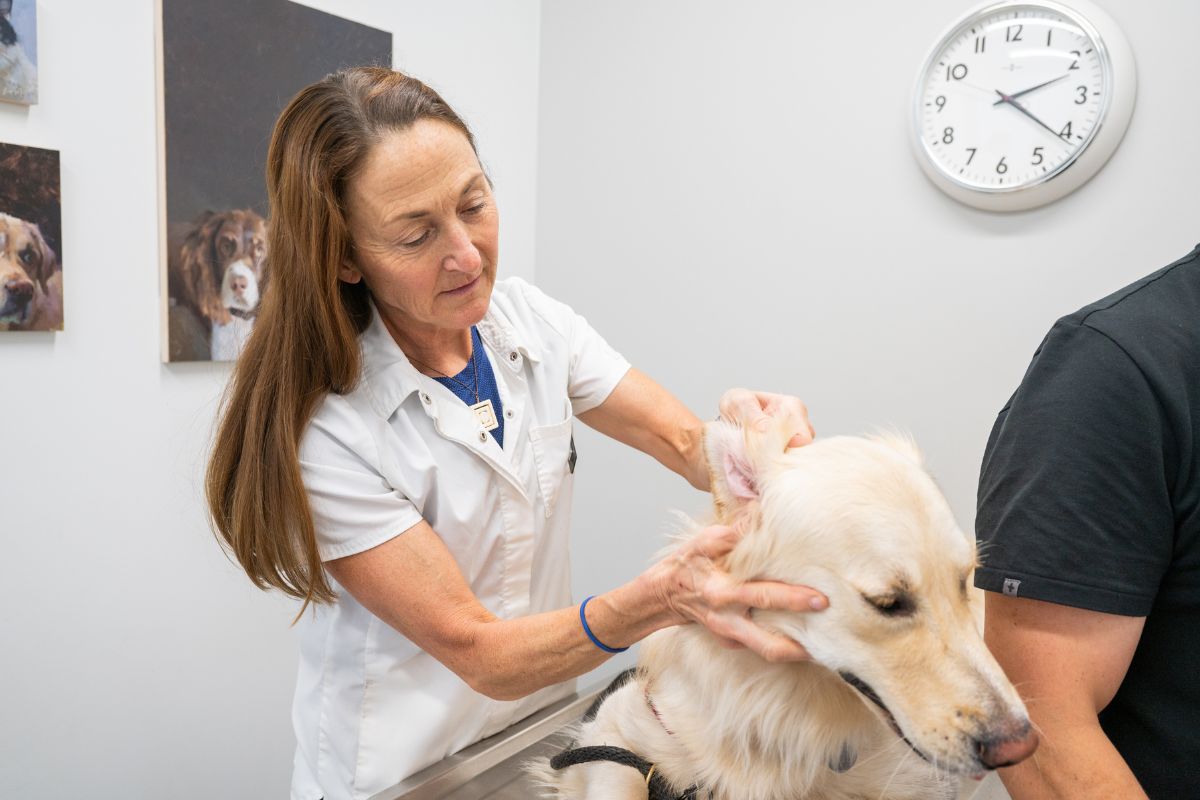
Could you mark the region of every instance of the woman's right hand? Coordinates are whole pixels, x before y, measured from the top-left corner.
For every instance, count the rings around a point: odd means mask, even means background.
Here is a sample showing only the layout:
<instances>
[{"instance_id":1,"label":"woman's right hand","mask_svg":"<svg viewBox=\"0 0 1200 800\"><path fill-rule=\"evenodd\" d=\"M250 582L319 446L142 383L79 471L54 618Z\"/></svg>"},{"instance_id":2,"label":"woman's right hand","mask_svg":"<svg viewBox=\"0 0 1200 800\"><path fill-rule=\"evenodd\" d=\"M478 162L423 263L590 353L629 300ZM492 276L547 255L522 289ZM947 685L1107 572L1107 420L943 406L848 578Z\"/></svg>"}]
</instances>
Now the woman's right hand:
<instances>
[{"instance_id":1,"label":"woman's right hand","mask_svg":"<svg viewBox=\"0 0 1200 800\"><path fill-rule=\"evenodd\" d=\"M747 647L769 662L808 661L809 655L803 646L787 636L762 628L751 619L750 612L754 609L806 612L820 611L828 607L828 598L812 588L771 581L737 582L716 563L729 553L741 538L741 532L729 526L714 525L703 529L650 570L655 576L661 600L669 610L676 624L695 622L705 625L727 647Z\"/></svg>"}]
</instances>

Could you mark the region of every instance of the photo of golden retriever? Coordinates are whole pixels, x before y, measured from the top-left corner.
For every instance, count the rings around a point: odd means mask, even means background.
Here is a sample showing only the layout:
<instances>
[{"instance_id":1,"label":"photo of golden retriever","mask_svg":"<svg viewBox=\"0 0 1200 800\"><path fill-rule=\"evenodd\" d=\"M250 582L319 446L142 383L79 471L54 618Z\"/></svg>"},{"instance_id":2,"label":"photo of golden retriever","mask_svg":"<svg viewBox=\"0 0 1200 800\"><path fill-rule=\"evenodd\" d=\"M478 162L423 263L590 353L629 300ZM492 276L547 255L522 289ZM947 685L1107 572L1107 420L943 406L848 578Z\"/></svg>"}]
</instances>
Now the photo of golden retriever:
<instances>
[{"instance_id":1,"label":"photo of golden retriever","mask_svg":"<svg viewBox=\"0 0 1200 800\"><path fill-rule=\"evenodd\" d=\"M54 331L63 329L63 286L61 256L61 216L59 154L53 150L0 143L0 331Z\"/></svg>"},{"instance_id":2,"label":"photo of golden retriever","mask_svg":"<svg viewBox=\"0 0 1200 800\"><path fill-rule=\"evenodd\" d=\"M63 329L63 306L61 273L56 256L44 239L37 225L0 212L0 330L50 331Z\"/></svg>"},{"instance_id":3,"label":"photo of golden retriever","mask_svg":"<svg viewBox=\"0 0 1200 800\"><path fill-rule=\"evenodd\" d=\"M624 800L656 798L788 800L947 799L957 796L960 780L1023 760L1038 746L1024 704L984 645L968 593L976 560L974 542L961 532L912 441L899 436L835 437L787 451L783 425L761 434L717 421L705 433L718 521L745 531L723 565L737 580L775 580L814 587L829 597L829 608L818 613L755 612L755 621L801 642L813 658L809 663L770 663L744 649L726 649L702 626L664 628L642 642L637 668L588 714L567 751L529 768L551 797L567 800Z\"/></svg>"},{"instance_id":4,"label":"photo of golden retriever","mask_svg":"<svg viewBox=\"0 0 1200 800\"><path fill-rule=\"evenodd\" d=\"M228 305L222 295L222 287L234 263L240 264L252 274L256 308L258 295L264 290L267 282L267 230L265 220L252 209L234 209L220 212L206 212L171 243L171 257L168 262L169 315L176 318L171 320L172 360L206 360L214 356L213 328L230 326L234 317L230 309L239 307L238 303ZM230 360L237 355L228 356L227 340L218 347L225 356L220 360Z\"/></svg>"}]
</instances>

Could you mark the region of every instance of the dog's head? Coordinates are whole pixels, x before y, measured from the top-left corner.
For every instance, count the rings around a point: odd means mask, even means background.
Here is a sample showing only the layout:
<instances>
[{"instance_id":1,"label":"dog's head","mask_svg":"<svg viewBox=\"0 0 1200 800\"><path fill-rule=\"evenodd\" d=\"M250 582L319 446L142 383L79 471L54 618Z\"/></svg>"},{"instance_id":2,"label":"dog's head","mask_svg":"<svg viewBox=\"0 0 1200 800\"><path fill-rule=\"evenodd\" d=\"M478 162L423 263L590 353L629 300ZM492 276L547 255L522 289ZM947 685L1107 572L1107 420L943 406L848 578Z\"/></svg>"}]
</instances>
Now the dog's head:
<instances>
[{"instance_id":1,"label":"dog's head","mask_svg":"<svg viewBox=\"0 0 1200 800\"><path fill-rule=\"evenodd\" d=\"M44 239L37 225L6 214L0 214L0 326L21 327L29 321L35 310L35 296L46 291L48 282L58 268L56 256Z\"/></svg>"},{"instance_id":2,"label":"dog's head","mask_svg":"<svg viewBox=\"0 0 1200 800\"><path fill-rule=\"evenodd\" d=\"M736 578L776 580L815 587L830 597L830 608L817 614L759 612L755 619L802 642L817 663L836 673L923 758L948 771L975 774L1022 760L1038 745L1021 700L983 643L968 599L975 560L975 544L960 531L945 499L923 466L919 452L911 440L897 436L831 438L788 451L786 425L776 423L764 432L746 430L724 423L710 423L705 438L718 512L724 522L744 525L747 532L725 565Z\"/></svg>"},{"instance_id":3,"label":"dog's head","mask_svg":"<svg viewBox=\"0 0 1200 800\"><path fill-rule=\"evenodd\" d=\"M185 239L179 251L180 270L183 280L184 299L215 323L225 316L220 310L225 307L220 296L221 288L228 270L234 262L243 261L253 272L259 292L264 289L267 275L267 249L266 224L262 217L252 210L235 209L218 213L206 212Z\"/></svg>"}]
</instances>

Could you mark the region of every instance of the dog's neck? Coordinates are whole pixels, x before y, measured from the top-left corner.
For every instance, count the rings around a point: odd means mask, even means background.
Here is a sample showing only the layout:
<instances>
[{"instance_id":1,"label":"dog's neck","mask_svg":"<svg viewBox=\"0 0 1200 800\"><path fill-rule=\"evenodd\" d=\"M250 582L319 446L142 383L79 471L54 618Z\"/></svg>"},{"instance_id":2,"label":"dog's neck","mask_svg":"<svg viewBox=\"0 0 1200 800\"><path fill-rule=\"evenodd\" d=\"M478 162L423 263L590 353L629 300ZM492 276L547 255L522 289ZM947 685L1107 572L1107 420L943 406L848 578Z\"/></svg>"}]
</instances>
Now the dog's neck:
<instances>
[{"instance_id":1,"label":"dog's neck","mask_svg":"<svg viewBox=\"0 0 1200 800\"><path fill-rule=\"evenodd\" d=\"M701 627L689 626L661 631L644 644L640 661L661 725L671 732L673 754L663 761L673 780L696 782L716 790L716 796L793 797L822 796L819 787L837 779L849 760L866 757L895 738L835 673L815 663L765 664L751 651L725 649ZM766 743L785 743L798 757L783 759ZM716 665L715 669L697 669L695 664Z\"/></svg>"}]
</instances>

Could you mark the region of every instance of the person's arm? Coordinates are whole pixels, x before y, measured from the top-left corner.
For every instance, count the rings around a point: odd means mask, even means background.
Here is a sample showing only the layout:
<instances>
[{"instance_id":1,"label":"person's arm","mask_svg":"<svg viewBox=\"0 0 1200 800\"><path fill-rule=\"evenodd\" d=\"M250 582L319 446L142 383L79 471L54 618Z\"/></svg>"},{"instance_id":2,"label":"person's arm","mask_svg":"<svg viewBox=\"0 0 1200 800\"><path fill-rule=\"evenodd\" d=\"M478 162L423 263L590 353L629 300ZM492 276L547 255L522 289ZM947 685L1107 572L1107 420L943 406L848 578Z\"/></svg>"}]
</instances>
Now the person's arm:
<instances>
[{"instance_id":1,"label":"person's arm","mask_svg":"<svg viewBox=\"0 0 1200 800\"><path fill-rule=\"evenodd\" d=\"M428 523L422 522L375 548L325 563L330 574L369 610L444 664L478 692L496 699L515 699L591 670L609 657L588 640L581 627L578 606L502 621L487 611L473 594L449 550ZM728 552L741 535L729 528L713 525L629 583L593 599L585 609L592 633L609 647L626 647L663 627L699 621L723 639L747 646L769 661L801 660L808 657L803 647L788 637L759 628L745 613L747 607L809 611L825 608L828 600L814 590L771 582L735 583L712 563Z\"/></svg>"},{"instance_id":2,"label":"person's arm","mask_svg":"<svg viewBox=\"0 0 1200 800\"><path fill-rule=\"evenodd\" d=\"M665 466L683 477L695 488L705 491L709 490L709 474L702 441L703 422L667 390L638 370L630 369L601 405L578 415L581 421L602 433L652 456ZM813 433L804 405L794 397L732 388L722 396L719 407L722 417L749 426L760 425L769 416L786 413L796 420L797 430L791 442L792 447L812 442Z\"/></svg>"},{"instance_id":3,"label":"person's arm","mask_svg":"<svg viewBox=\"0 0 1200 800\"><path fill-rule=\"evenodd\" d=\"M1102 730L1096 715L1110 703L1124 678L1143 629L1144 617L1114 615L1031 599L1016 598L987 591L985 599L985 640L996 659L1026 700L1031 718L1041 737L1041 747L1035 756L1013 767L1000 770L1000 777L1014 800L1092 800L1103 797L1130 800L1147 797L1131 771Z\"/></svg>"}]
</instances>

